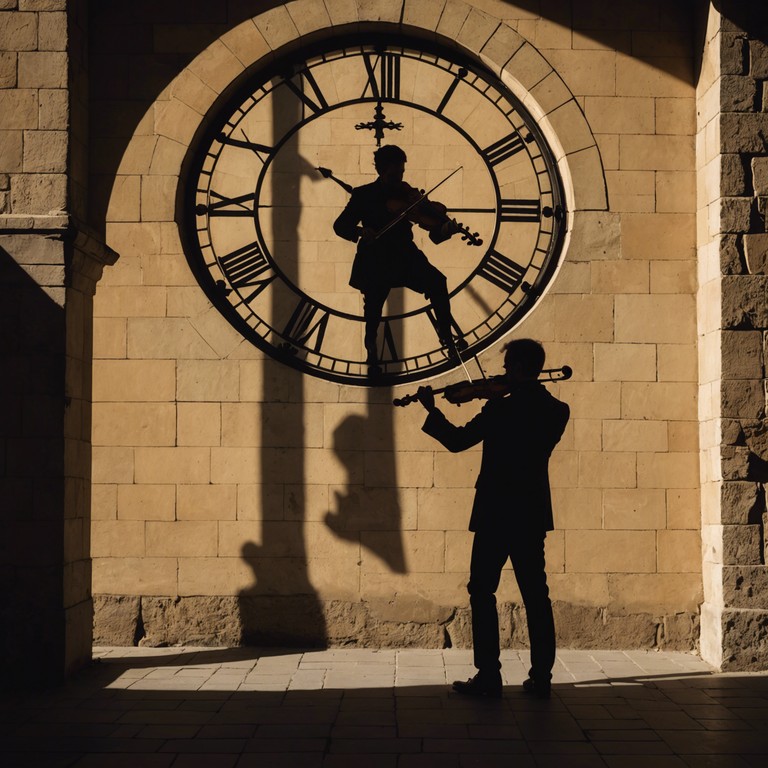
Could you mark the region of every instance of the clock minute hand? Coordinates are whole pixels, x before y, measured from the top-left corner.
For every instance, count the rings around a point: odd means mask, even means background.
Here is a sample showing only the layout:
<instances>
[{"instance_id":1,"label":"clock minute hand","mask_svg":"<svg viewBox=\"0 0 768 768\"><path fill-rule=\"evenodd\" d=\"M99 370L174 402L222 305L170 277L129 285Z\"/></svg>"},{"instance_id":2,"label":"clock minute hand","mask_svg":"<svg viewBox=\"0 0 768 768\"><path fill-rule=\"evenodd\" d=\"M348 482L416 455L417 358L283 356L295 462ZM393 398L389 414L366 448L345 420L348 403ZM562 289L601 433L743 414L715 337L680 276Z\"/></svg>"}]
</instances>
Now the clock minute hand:
<instances>
[{"instance_id":1,"label":"clock minute hand","mask_svg":"<svg viewBox=\"0 0 768 768\"><path fill-rule=\"evenodd\" d=\"M463 166L459 166L429 190L421 194L414 202L409 205L396 217L376 233L373 239L378 239L384 234L401 221L417 206L433 192L444 183L459 171L463 169Z\"/></svg>"}]
</instances>

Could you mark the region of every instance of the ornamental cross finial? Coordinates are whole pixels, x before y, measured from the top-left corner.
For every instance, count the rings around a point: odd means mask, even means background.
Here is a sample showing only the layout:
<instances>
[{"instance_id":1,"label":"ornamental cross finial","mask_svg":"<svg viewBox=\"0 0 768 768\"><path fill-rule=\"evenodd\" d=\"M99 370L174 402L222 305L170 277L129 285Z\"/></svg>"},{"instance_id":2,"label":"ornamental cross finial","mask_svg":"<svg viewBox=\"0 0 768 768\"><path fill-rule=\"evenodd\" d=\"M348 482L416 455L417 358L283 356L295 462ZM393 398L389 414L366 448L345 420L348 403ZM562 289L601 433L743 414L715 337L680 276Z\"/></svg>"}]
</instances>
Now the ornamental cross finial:
<instances>
[{"instance_id":1,"label":"ornamental cross finial","mask_svg":"<svg viewBox=\"0 0 768 768\"><path fill-rule=\"evenodd\" d=\"M399 130L403 127L402 123L398 123L386 120L381 101L379 101L375 108L374 120L366 123L358 123L355 127L356 130L366 129L375 131L375 136L378 148L381 146L381 141L384 137L384 129L395 130Z\"/></svg>"}]
</instances>

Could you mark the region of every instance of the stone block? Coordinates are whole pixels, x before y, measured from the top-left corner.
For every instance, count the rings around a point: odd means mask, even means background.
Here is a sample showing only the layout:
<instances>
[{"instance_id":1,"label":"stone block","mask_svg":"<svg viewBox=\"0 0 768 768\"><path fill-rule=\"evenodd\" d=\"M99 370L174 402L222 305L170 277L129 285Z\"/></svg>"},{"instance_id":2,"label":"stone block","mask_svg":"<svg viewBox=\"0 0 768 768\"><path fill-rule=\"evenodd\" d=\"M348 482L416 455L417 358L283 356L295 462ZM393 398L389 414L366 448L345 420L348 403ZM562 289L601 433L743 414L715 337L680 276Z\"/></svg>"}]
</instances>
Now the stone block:
<instances>
[{"instance_id":1,"label":"stone block","mask_svg":"<svg viewBox=\"0 0 768 768\"><path fill-rule=\"evenodd\" d=\"M768 661L768 649L765 639L768 629L768 610L742 610L734 609L722 611L722 659L721 670L728 671L764 670Z\"/></svg>"},{"instance_id":2,"label":"stone block","mask_svg":"<svg viewBox=\"0 0 768 768\"><path fill-rule=\"evenodd\" d=\"M208 483L210 479L210 449L204 448L174 447L136 447L135 452L135 482L141 484L147 483L151 484L176 483L185 484Z\"/></svg>"},{"instance_id":3,"label":"stone block","mask_svg":"<svg viewBox=\"0 0 768 768\"><path fill-rule=\"evenodd\" d=\"M13 214L55 214L67 210L67 177L63 174L41 174L16 175L11 177L11 205Z\"/></svg>"},{"instance_id":4,"label":"stone block","mask_svg":"<svg viewBox=\"0 0 768 768\"><path fill-rule=\"evenodd\" d=\"M177 403L177 444L181 446L217 446L221 444L221 407L219 403Z\"/></svg>"},{"instance_id":5,"label":"stone block","mask_svg":"<svg viewBox=\"0 0 768 768\"><path fill-rule=\"evenodd\" d=\"M754 482L742 482L732 481L723 483L720 490L720 503L722 523L728 525L741 525L754 522L759 515L763 504L763 500L760 486Z\"/></svg>"},{"instance_id":6,"label":"stone block","mask_svg":"<svg viewBox=\"0 0 768 768\"><path fill-rule=\"evenodd\" d=\"M728 153L751 153L760 154L766 151L763 136L768 136L768 113L723 113L721 117L720 133L721 137L721 151Z\"/></svg>"},{"instance_id":7,"label":"stone block","mask_svg":"<svg viewBox=\"0 0 768 768\"><path fill-rule=\"evenodd\" d=\"M182 598L170 597L148 597L142 597L141 613L143 634L138 643L143 647L160 647L168 645L200 645L233 646L240 645L244 640L243 635L244 613L241 601L235 596L195 596Z\"/></svg>"},{"instance_id":8,"label":"stone block","mask_svg":"<svg viewBox=\"0 0 768 768\"><path fill-rule=\"evenodd\" d=\"M426 30L434 30L436 29L445 5L445 0L405 0L402 13L402 21L404 25L414 26ZM503 64L509 57L509 55L498 63Z\"/></svg>"},{"instance_id":9,"label":"stone block","mask_svg":"<svg viewBox=\"0 0 768 768\"><path fill-rule=\"evenodd\" d=\"M11 89L15 87L17 83L17 55L13 52L0 52L0 88L5 89Z\"/></svg>"},{"instance_id":10,"label":"stone block","mask_svg":"<svg viewBox=\"0 0 768 768\"><path fill-rule=\"evenodd\" d=\"M763 275L768 274L768 234L761 233L759 234L744 235L744 254L747 264L747 268L751 275Z\"/></svg>"},{"instance_id":11,"label":"stone block","mask_svg":"<svg viewBox=\"0 0 768 768\"><path fill-rule=\"evenodd\" d=\"M459 44L472 51L476 52L482 50L500 24L497 19L476 8L472 8L469 13L462 26L456 39Z\"/></svg>"},{"instance_id":12,"label":"stone block","mask_svg":"<svg viewBox=\"0 0 768 768\"><path fill-rule=\"evenodd\" d=\"M237 401L239 390L239 362L230 360L178 360L177 365L177 385L176 396L179 401L200 401L204 402Z\"/></svg>"},{"instance_id":13,"label":"stone block","mask_svg":"<svg viewBox=\"0 0 768 768\"><path fill-rule=\"evenodd\" d=\"M235 520L237 516L237 485L178 485L177 490L177 500L176 515L179 520L213 521L222 520Z\"/></svg>"},{"instance_id":14,"label":"stone block","mask_svg":"<svg viewBox=\"0 0 768 768\"><path fill-rule=\"evenodd\" d=\"M18 66L18 82L20 88L65 88L67 84L68 58L66 52L52 52L24 51L19 53Z\"/></svg>"},{"instance_id":15,"label":"stone block","mask_svg":"<svg viewBox=\"0 0 768 768\"><path fill-rule=\"evenodd\" d=\"M566 49L547 51L547 57L555 71L559 73L573 94L578 97L587 96L610 96L616 94L616 56L613 51L597 50L572 50Z\"/></svg>"},{"instance_id":16,"label":"stone block","mask_svg":"<svg viewBox=\"0 0 768 768\"><path fill-rule=\"evenodd\" d=\"M698 489L668 489L666 493L667 501L667 529L698 529L701 524L701 503Z\"/></svg>"},{"instance_id":17,"label":"stone block","mask_svg":"<svg viewBox=\"0 0 768 768\"><path fill-rule=\"evenodd\" d=\"M617 53L615 69L616 91L617 96L641 96L687 98L693 98L693 89L690 81L689 60L685 57L666 58L664 68L657 65L653 58L641 59L633 55Z\"/></svg>"},{"instance_id":18,"label":"stone block","mask_svg":"<svg viewBox=\"0 0 768 768\"><path fill-rule=\"evenodd\" d=\"M175 444L176 428L176 411L175 404L167 403L113 403L95 403L93 409L93 445L124 446L171 446Z\"/></svg>"},{"instance_id":19,"label":"stone block","mask_svg":"<svg viewBox=\"0 0 768 768\"><path fill-rule=\"evenodd\" d=\"M165 522L147 521L146 526L146 553L148 557L204 557L217 555L217 523L213 521L183 521Z\"/></svg>"},{"instance_id":20,"label":"stone block","mask_svg":"<svg viewBox=\"0 0 768 768\"><path fill-rule=\"evenodd\" d=\"M661 421L639 420L605 420L603 424L603 451L651 451L666 452L668 448L668 435L667 422Z\"/></svg>"},{"instance_id":21,"label":"stone block","mask_svg":"<svg viewBox=\"0 0 768 768\"><path fill-rule=\"evenodd\" d=\"M171 521L175 519L176 500L176 488L172 485L118 485L117 490L117 517L122 520L138 520L142 521L153 520Z\"/></svg>"},{"instance_id":22,"label":"stone block","mask_svg":"<svg viewBox=\"0 0 768 768\"><path fill-rule=\"evenodd\" d=\"M557 73L553 71L528 91L523 102L536 114L546 114L574 98L570 91ZM494 39L495 35L489 40L489 46Z\"/></svg>"},{"instance_id":23,"label":"stone block","mask_svg":"<svg viewBox=\"0 0 768 768\"><path fill-rule=\"evenodd\" d=\"M604 293L608 294L621 293L648 293L649 287L649 262L637 260L628 261L622 260L610 261L595 261L591 266L591 288L593 293Z\"/></svg>"},{"instance_id":24,"label":"stone block","mask_svg":"<svg viewBox=\"0 0 768 768\"><path fill-rule=\"evenodd\" d=\"M580 107L575 100L570 100L549 112L544 119L551 127L554 133L559 137L562 148L566 156L595 146L595 140L588 124L583 118L583 114Z\"/></svg>"},{"instance_id":25,"label":"stone block","mask_svg":"<svg viewBox=\"0 0 768 768\"><path fill-rule=\"evenodd\" d=\"M602 492L602 509L603 527L608 530L655 530L664 528L666 521L666 508L665 491L661 489L637 488L627 488L625 489L607 489Z\"/></svg>"},{"instance_id":26,"label":"stone block","mask_svg":"<svg viewBox=\"0 0 768 768\"><path fill-rule=\"evenodd\" d=\"M95 360L93 371L93 400L97 402L104 401L174 401L176 392L175 381L175 362L171 360L130 361L126 360Z\"/></svg>"},{"instance_id":27,"label":"stone block","mask_svg":"<svg viewBox=\"0 0 768 768\"><path fill-rule=\"evenodd\" d=\"M721 448L721 465L722 479L728 481L737 480L758 479L756 478L751 478L750 464L752 455L748 448L744 446L732 446L726 445Z\"/></svg>"},{"instance_id":28,"label":"stone block","mask_svg":"<svg viewBox=\"0 0 768 768\"><path fill-rule=\"evenodd\" d=\"M659 382L655 383L635 382L622 383L622 404L621 417L627 419L680 420L688 421L697 419L697 387L696 383Z\"/></svg>"},{"instance_id":29,"label":"stone block","mask_svg":"<svg viewBox=\"0 0 768 768\"><path fill-rule=\"evenodd\" d=\"M584 101L585 115L593 131L597 133L628 134L655 134L655 108L654 99L650 97L620 98L613 96L587 96Z\"/></svg>"},{"instance_id":30,"label":"stone block","mask_svg":"<svg viewBox=\"0 0 768 768\"><path fill-rule=\"evenodd\" d=\"M768 78L768 46L763 40L757 39L750 39L748 43L749 49L749 73L752 78L763 79Z\"/></svg>"},{"instance_id":31,"label":"stone block","mask_svg":"<svg viewBox=\"0 0 768 768\"><path fill-rule=\"evenodd\" d=\"M141 521L102 520L91 522L91 554L93 558L118 557L143 557L145 553L145 523Z\"/></svg>"},{"instance_id":32,"label":"stone block","mask_svg":"<svg viewBox=\"0 0 768 768\"><path fill-rule=\"evenodd\" d=\"M94 595L94 615L93 619L94 633L93 643L97 645L108 646L133 646L137 641L137 636L139 628L140 604L141 597L118 595Z\"/></svg>"},{"instance_id":33,"label":"stone block","mask_svg":"<svg viewBox=\"0 0 768 768\"><path fill-rule=\"evenodd\" d=\"M696 101L692 98L655 98L656 111L655 116L655 133L662 134L694 135L696 126Z\"/></svg>"},{"instance_id":34,"label":"stone block","mask_svg":"<svg viewBox=\"0 0 768 768\"><path fill-rule=\"evenodd\" d=\"M359 540L363 546L362 567L364 572L373 573L385 573L389 571L386 553L393 550L397 551L402 546L404 550L408 573L442 573L445 569L445 531L409 531L405 532L363 531ZM366 550L383 554L385 556L373 557L366 554Z\"/></svg>"},{"instance_id":35,"label":"stone block","mask_svg":"<svg viewBox=\"0 0 768 768\"><path fill-rule=\"evenodd\" d=\"M657 171L656 176L656 211L661 213L670 212L686 213L695 209L696 205L696 174L692 171Z\"/></svg>"},{"instance_id":36,"label":"stone block","mask_svg":"<svg viewBox=\"0 0 768 768\"><path fill-rule=\"evenodd\" d=\"M506 73L513 78L526 90L530 90L550 74L553 68L535 48L526 42L514 52L504 68ZM490 39L489 44L493 44L493 38Z\"/></svg>"},{"instance_id":37,"label":"stone block","mask_svg":"<svg viewBox=\"0 0 768 768\"><path fill-rule=\"evenodd\" d=\"M722 275L739 275L745 272L738 240L736 235L722 235L719 239L719 254L720 270Z\"/></svg>"},{"instance_id":38,"label":"stone block","mask_svg":"<svg viewBox=\"0 0 768 768\"><path fill-rule=\"evenodd\" d=\"M740 564L723 567L723 585L725 605L731 608L738 608L756 610L768 610L768 567L759 564L753 565Z\"/></svg>"},{"instance_id":39,"label":"stone block","mask_svg":"<svg viewBox=\"0 0 768 768\"><path fill-rule=\"evenodd\" d=\"M243 65L248 66L271 54L271 49L252 19L248 19L241 24L230 30L220 37L221 42L236 56Z\"/></svg>"},{"instance_id":40,"label":"stone block","mask_svg":"<svg viewBox=\"0 0 768 768\"><path fill-rule=\"evenodd\" d=\"M255 485L241 484L237 487L237 520L268 520L291 519L323 520L328 510L328 485L310 486L305 485L285 487L281 484L273 484Z\"/></svg>"},{"instance_id":41,"label":"stone block","mask_svg":"<svg viewBox=\"0 0 768 768\"><path fill-rule=\"evenodd\" d=\"M141 221L173 221L175 213L175 197L178 178L173 176L146 176L142 178L141 191Z\"/></svg>"},{"instance_id":42,"label":"stone block","mask_svg":"<svg viewBox=\"0 0 768 768\"><path fill-rule=\"evenodd\" d=\"M441 35L449 39L457 39L460 32L471 10L471 6L462 0L446 0L439 19L436 31Z\"/></svg>"},{"instance_id":43,"label":"stone block","mask_svg":"<svg viewBox=\"0 0 768 768\"><path fill-rule=\"evenodd\" d=\"M691 573L700 574L702 561L701 538L699 531L693 530L660 530L657 535L658 553L658 572L663 573Z\"/></svg>"},{"instance_id":44,"label":"stone block","mask_svg":"<svg viewBox=\"0 0 768 768\"><path fill-rule=\"evenodd\" d=\"M132 448L94 447L93 451L92 472L92 480L94 484L105 483L132 483L134 479L134 453Z\"/></svg>"},{"instance_id":45,"label":"stone block","mask_svg":"<svg viewBox=\"0 0 768 768\"><path fill-rule=\"evenodd\" d=\"M397 450L391 460L384 459L379 451L366 452L365 456L364 479L364 484L369 487L385 487L414 488L430 487L433 481L433 463L432 454L427 452L404 450Z\"/></svg>"},{"instance_id":46,"label":"stone block","mask_svg":"<svg viewBox=\"0 0 768 768\"><path fill-rule=\"evenodd\" d=\"M722 378L727 379L757 379L763 377L763 363L762 359L763 345L763 334L759 331L725 331L721 331L722 358Z\"/></svg>"},{"instance_id":47,"label":"stone block","mask_svg":"<svg viewBox=\"0 0 768 768\"><path fill-rule=\"evenodd\" d=\"M657 294L662 293L689 294L693 295L696 290L696 263L684 261L651 261L650 266L650 292Z\"/></svg>"},{"instance_id":48,"label":"stone block","mask_svg":"<svg viewBox=\"0 0 768 768\"><path fill-rule=\"evenodd\" d=\"M592 342L609 341L613 340L613 297L605 295L558 295L553 297L551 302L554 306L555 320L555 335L558 340L564 342L576 342L587 341Z\"/></svg>"},{"instance_id":49,"label":"stone block","mask_svg":"<svg viewBox=\"0 0 768 768\"><path fill-rule=\"evenodd\" d=\"M111 194L108 199L107 219L111 222L138 222L140 218L141 180L139 176L132 176L119 175L114 178L114 183L111 190Z\"/></svg>"},{"instance_id":50,"label":"stone block","mask_svg":"<svg viewBox=\"0 0 768 768\"><path fill-rule=\"evenodd\" d=\"M624 531L578 530L565 532L566 572L575 574L582 573L653 573L656 569L656 531Z\"/></svg>"},{"instance_id":51,"label":"stone block","mask_svg":"<svg viewBox=\"0 0 768 768\"><path fill-rule=\"evenodd\" d=\"M724 380L721 385L721 407L723 416L742 419L760 419L764 417L766 412L766 398L763 380L738 379L740 380Z\"/></svg>"},{"instance_id":52,"label":"stone block","mask_svg":"<svg viewBox=\"0 0 768 768\"><path fill-rule=\"evenodd\" d=\"M696 488L699 483L699 458L698 453L669 452L671 453L642 453L637 455L637 485L641 488Z\"/></svg>"},{"instance_id":53,"label":"stone block","mask_svg":"<svg viewBox=\"0 0 768 768\"><path fill-rule=\"evenodd\" d=\"M38 46L38 14L31 13L8 11L10 12L0 12L0 50L7 51L35 51Z\"/></svg>"},{"instance_id":54,"label":"stone block","mask_svg":"<svg viewBox=\"0 0 768 768\"><path fill-rule=\"evenodd\" d=\"M603 164L601 160L601 153L605 149L593 146L568 155L568 164L571 171L574 197L578 202L579 209L587 211L603 211L608 208L607 195L604 182L603 171ZM606 162L605 167L617 167Z\"/></svg>"},{"instance_id":55,"label":"stone block","mask_svg":"<svg viewBox=\"0 0 768 768\"><path fill-rule=\"evenodd\" d=\"M626 214L621 217L621 254L623 258L630 259L659 260L694 259L695 227L694 215L677 213L657 213L655 214Z\"/></svg>"},{"instance_id":56,"label":"stone block","mask_svg":"<svg viewBox=\"0 0 768 768\"><path fill-rule=\"evenodd\" d=\"M733 197L743 197L751 192L747 187L744 158L738 154L721 154L719 157L719 163L713 167L719 170L719 182L712 185L714 189L719 188L722 195Z\"/></svg>"},{"instance_id":57,"label":"stone block","mask_svg":"<svg viewBox=\"0 0 768 768\"><path fill-rule=\"evenodd\" d=\"M552 497L556 529L600 529L602 522L601 490L589 488L558 488L552 490Z\"/></svg>"},{"instance_id":58,"label":"stone block","mask_svg":"<svg viewBox=\"0 0 768 768\"><path fill-rule=\"evenodd\" d=\"M113 484L108 485L93 485L91 489L91 519L96 520L112 520L117 519L117 486Z\"/></svg>"},{"instance_id":59,"label":"stone block","mask_svg":"<svg viewBox=\"0 0 768 768\"><path fill-rule=\"evenodd\" d=\"M253 20L263 38L272 50L277 50L290 41L297 39L300 35L290 15L283 5L260 14Z\"/></svg>"},{"instance_id":60,"label":"stone block","mask_svg":"<svg viewBox=\"0 0 768 768\"><path fill-rule=\"evenodd\" d=\"M574 260L591 262L602 259L615 259L619 257L621 245L621 227L622 217L618 214L605 212L579 211L574 216L572 227L571 240L569 247L569 258Z\"/></svg>"},{"instance_id":61,"label":"stone block","mask_svg":"<svg viewBox=\"0 0 768 768\"><path fill-rule=\"evenodd\" d=\"M611 574L608 579L608 587L610 595L610 613L617 616L630 616L637 613L647 612L656 615L686 611L696 613L702 598L701 579L697 574L678 573L626 574Z\"/></svg>"},{"instance_id":62,"label":"stone block","mask_svg":"<svg viewBox=\"0 0 768 768\"><path fill-rule=\"evenodd\" d=\"M651 171L629 171L618 170L614 171L606 171L605 175L611 202L611 209L620 212L653 212L656 206L655 191L655 173Z\"/></svg>"},{"instance_id":63,"label":"stone block","mask_svg":"<svg viewBox=\"0 0 768 768\"><path fill-rule=\"evenodd\" d=\"M630 344L615 343L611 344L594 344L594 376L596 381L656 381L656 346L652 344Z\"/></svg>"},{"instance_id":64,"label":"stone block","mask_svg":"<svg viewBox=\"0 0 768 768\"><path fill-rule=\"evenodd\" d=\"M723 543L723 565L758 565L762 563L764 546L762 524L746 525L724 525L722 529Z\"/></svg>"},{"instance_id":65,"label":"stone block","mask_svg":"<svg viewBox=\"0 0 768 768\"><path fill-rule=\"evenodd\" d=\"M479 471L480 457L479 452L474 449L461 453L454 454L443 451L435 454L434 465L434 488L473 488Z\"/></svg>"},{"instance_id":66,"label":"stone block","mask_svg":"<svg viewBox=\"0 0 768 768\"><path fill-rule=\"evenodd\" d=\"M752 157L751 162L753 188L754 194L760 196L768 195L768 157ZM752 237L761 237L760 235Z\"/></svg>"},{"instance_id":67,"label":"stone block","mask_svg":"<svg viewBox=\"0 0 768 768\"><path fill-rule=\"evenodd\" d=\"M144 595L178 595L177 562L176 558L119 557L93 558L93 582L98 585L97 594L121 595L126 594L137 596Z\"/></svg>"},{"instance_id":68,"label":"stone block","mask_svg":"<svg viewBox=\"0 0 768 768\"><path fill-rule=\"evenodd\" d=\"M216 353L186 318L128 318L126 331L127 337L127 357L134 359L166 359L191 360L199 362L216 357Z\"/></svg>"},{"instance_id":69,"label":"stone block","mask_svg":"<svg viewBox=\"0 0 768 768\"><path fill-rule=\"evenodd\" d=\"M21 131L0 131L0 172L5 173L16 173L22 171L22 150L23 144Z\"/></svg>"},{"instance_id":70,"label":"stone block","mask_svg":"<svg viewBox=\"0 0 768 768\"><path fill-rule=\"evenodd\" d=\"M94 323L93 355L96 360L106 358L123 358L126 354L126 321L122 318L102 318Z\"/></svg>"},{"instance_id":71,"label":"stone block","mask_svg":"<svg viewBox=\"0 0 768 768\"><path fill-rule=\"evenodd\" d=\"M38 50L45 51L66 51L68 39L67 18L67 14L63 12L50 12L39 15L39 39Z\"/></svg>"},{"instance_id":72,"label":"stone block","mask_svg":"<svg viewBox=\"0 0 768 768\"><path fill-rule=\"evenodd\" d=\"M620 166L622 170L692 171L695 167L694 148L693 140L689 137L669 135L636 135L632 134L622 136L620 146Z\"/></svg>"},{"instance_id":73,"label":"stone block","mask_svg":"<svg viewBox=\"0 0 768 768\"><path fill-rule=\"evenodd\" d=\"M417 493L418 515L418 530L466 531L473 503L474 489L430 489L419 489Z\"/></svg>"},{"instance_id":74,"label":"stone block","mask_svg":"<svg viewBox=\"0 0 768 768\"><path fill-rule=\"evenodd\" d=\"M766 302L766 288L768 284L768 277L760 275L750 276L724 276L721 283L722 297L722 328L727 329L760 329L768 327L768 302Z\"/></svg>"},{"instance_id":75,"label":"stone block","mask_svg":"<svg viewBox=\"0 0 768 768\"><path fill-rule=\"evenodd\" d=\"M652 295L641 295L619 295L615 297L615 338L617 342L640 343L693 343L696 332L696 315L694 298L690 296L656 294Z\"/></svg>"},{"instance_id":76,"label":"stone block","mask_svg":"<svg viewBox=\"0 0 768 768\"><path fill-rule=\"evenodd\" d=\"M757 93L757 84L754 78L737 75L723 75L720 79L720 89L721 109L722 113L731 112L750 112L755 109Z\"/></svg>"},{"instance_id":77,"label":"stone block","mask_svg":"<svg viewBox=\"0 0 768 768\"><path fill-rule=\"evenodd\" d=\"M726 233L740 233L749 231L752 207L752 199L748 197L722 197L720 200L720 222L719 232Z\"/></svg>"},{"instance_id":78,"label":"stone block","mask_svg":"<svg viewBox=\"0 0 768 768\"><path fill-rule=\"evenodd\" d=\"M587 488L631 488L636 486L636 458L634 453L628 452L580 452L579 457L579 486Z\"/></svg>"},{"instance_id":79,"label":"stone block","mask_svg":"<svg viewBox=\"0 0 768 768\"><path fill-rule=\"evenodd\" d=\"M164 287L136 286L117 286L103 285L98 288L94 301L94 317L164 317L166 313L166 298L167 292Z\"/></svg>"}]
</instances>

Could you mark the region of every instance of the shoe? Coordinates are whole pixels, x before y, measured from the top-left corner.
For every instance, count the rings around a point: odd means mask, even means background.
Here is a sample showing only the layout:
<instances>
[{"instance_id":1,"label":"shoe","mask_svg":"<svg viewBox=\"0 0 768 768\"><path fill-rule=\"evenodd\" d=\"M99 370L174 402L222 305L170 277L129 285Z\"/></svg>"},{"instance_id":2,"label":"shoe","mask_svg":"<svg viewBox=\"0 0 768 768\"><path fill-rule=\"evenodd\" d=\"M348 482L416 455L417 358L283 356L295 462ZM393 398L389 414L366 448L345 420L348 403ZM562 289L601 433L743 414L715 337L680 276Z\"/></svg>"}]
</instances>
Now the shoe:
<instances>
[{"instance_id":1,"label":"shoe","mask_svg":"<svg viewBox=\"0 0 768 768\"><path fill-rule=\"evenodd\" d=\"M475 697L501 698L502 694L502 684L500 675L491 677L482 677L479 673L466 681L454 681L453 686L453 690L460 694Z\"/></svg>"},{"instance_id":2,"label":"shoe","mask_svg":"<svg viewBox=\"0 0 768 768\"><path fill-rule=\"evenodd\" d=\"M529 678L523 682L523 692L526 694L534 697L543 699L550 698L551 694L551 683L548 681L545 682L541 681L538 682L531 678Z\"/></svg>"}]
</instances>

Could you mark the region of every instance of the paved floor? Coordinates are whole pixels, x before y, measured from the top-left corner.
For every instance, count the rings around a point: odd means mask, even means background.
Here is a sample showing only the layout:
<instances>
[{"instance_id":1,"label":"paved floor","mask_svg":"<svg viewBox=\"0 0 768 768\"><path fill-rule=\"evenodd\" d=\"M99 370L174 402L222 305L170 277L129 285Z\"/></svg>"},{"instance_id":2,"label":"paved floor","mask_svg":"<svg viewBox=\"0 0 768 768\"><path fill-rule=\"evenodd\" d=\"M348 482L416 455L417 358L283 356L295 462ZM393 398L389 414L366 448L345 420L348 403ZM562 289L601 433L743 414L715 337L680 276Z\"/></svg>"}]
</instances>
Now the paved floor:
<instances>
[{"instance_id":1,"label":"paved floor","mask_svg":"<svg viewBox=\"0 0 768 768\"><path fill-rule=\"evenodd\" d=\"M528 768L534 766L636 768L742 768L768 765L768 674L716 674L697 657L685 654L626 651L562 651L558 658L551 701L530 700L518 691L528 666L525 652L504 651L505 695L501 701L467 699L451 693L446 683L472 674L468 650L335 650L300 652L182 647L166 649L132 648L96 648L97 663L61 688L42 694L0 698L0 763L10 768L30 766L94 768L403 768Z\"/></svg>"}]
</instances>

